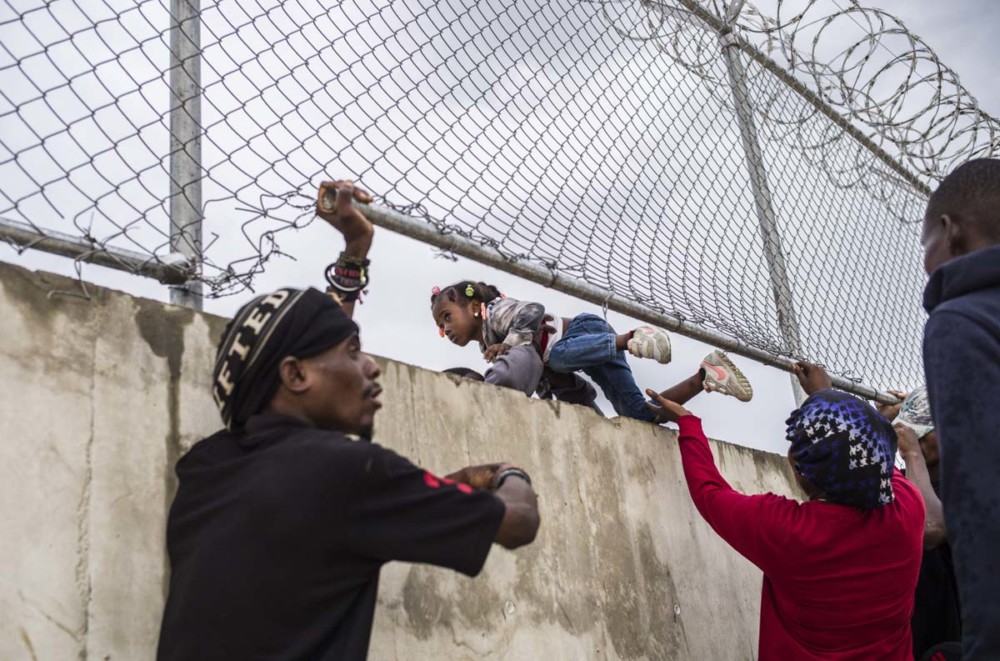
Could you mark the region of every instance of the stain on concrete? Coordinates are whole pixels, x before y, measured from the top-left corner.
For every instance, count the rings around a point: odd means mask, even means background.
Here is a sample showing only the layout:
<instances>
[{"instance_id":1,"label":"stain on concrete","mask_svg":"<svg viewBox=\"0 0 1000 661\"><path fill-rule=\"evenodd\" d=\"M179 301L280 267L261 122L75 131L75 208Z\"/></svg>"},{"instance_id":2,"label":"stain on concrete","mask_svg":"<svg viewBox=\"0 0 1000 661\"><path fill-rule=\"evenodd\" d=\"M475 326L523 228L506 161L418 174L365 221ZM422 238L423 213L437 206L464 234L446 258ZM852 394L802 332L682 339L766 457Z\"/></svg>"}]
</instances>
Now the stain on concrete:
<instances>
[{"instance_id":1,"label":"stain on concrete","mask_svg":"<svg viewBox=\"0 0 1000 661\"><path fill-rule=\"evenodd\" d=\"M169 425L165 438L165 453L166 461L165 480L166 484L164 508L168 513L177 488L177 478L174 468L182 453L180 422L180 404L181 372L185 345L184 340L185 329L194 319L194 311L186 308L167 306L149 301L136 299L137 307L135 319L137 329L154 354L166 360L169 374L167 406ZM163 582L163 591L165 599L169 591L169 567L165 567Z\"/></svg>"},{"instance_id":2,"label":"stain on concrete","mask_svg":"<svg viewBox=\"0 0 1000 661\"><path fill-rule=\"evenodd\" d=\"M74 321L89 323L94 312L93 305L103 305L107 297L107 291L102 288L88 287L90 299L80 296L72 296L65 294L82 292L79 281L73 279L42 272L34 272L24 268L10 264L0 264L0 285L8 301L16 306L20 315L41 332L51 331L54 320L60 316L66 316Z\"/></svg>"},{"instance_id":3,"label":"stain on concrete","mask_svg":"<svg viewBox=\"0 0 1000 661\"><path fill-rule=\"evenodd\" d=\"M410 631L421 641L440 635L442 630L494 631L504 619L504 603L512 599L501 598L483 582L476 583L474 595L467 599L456 599L451 591L442 589L440 578L434 574L442 571L414 565L410 570L403 588L403 605Z\"/></svg>"},{"instance_id":4,"label":"stain on concrete","mask_svg":"<svg viewBox=\"0 0 1000 661\"><path fill-rule=\"evenodd\" d=\"M420 567L413 567L408 574L403 591L403 608L412 631L419 640L427 640L433 636L446 611L450 607L449 600L441 598L436 591L436 581L431 577Z\"/></svg>"},{"instance_id":5,"label":"stain on concrete","mask_svg":"<svg viewBox=\"0 0 1000 661\"><path fill-rule=\"evenodd\" d=\"M27 649L29 654L32 661L38 661L37 655L31 640L25 629L23 627L19 627L19 633L22 641Z\"/></svg>"},{"instance_id":6,"label":"stain on concrete","mask_svg":"<svg viewBox=\"0 0 1000 661\"><path fill-rule=\"evenodd\" d=\"M610 471L623 470L610 448L592 448L590 460L607 467L608 480L602 488L589 490L590 508L600 517L592 543L595 574L610 579L602 581L598 610L604 614L604 623L610 642L618 656L623 659L657 659L682 658L687 649L681 621L675 619L673 607L677 602L677 592L669 567L659 559L648 524L641 521L629 526L628 521L635 521L636 512L628 512L621 479L611 479Z\"/></svg>"}]
</instances>

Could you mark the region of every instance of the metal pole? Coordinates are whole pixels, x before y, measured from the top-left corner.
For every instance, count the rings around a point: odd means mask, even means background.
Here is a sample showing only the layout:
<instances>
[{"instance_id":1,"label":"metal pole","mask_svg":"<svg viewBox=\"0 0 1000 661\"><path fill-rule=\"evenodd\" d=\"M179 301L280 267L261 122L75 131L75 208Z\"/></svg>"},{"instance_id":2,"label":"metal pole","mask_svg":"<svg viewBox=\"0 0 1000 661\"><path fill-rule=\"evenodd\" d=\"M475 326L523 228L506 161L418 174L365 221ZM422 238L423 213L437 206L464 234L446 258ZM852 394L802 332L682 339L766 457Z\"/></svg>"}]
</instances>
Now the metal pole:
<instances>
[{"instance_id":1,"label":"metal pole","mask_svg":"<svg viewBox=\"0 0 1000 661\"><path fill-rule=\"evenodd\" d=\"M746 84L746 75L737 43L731 32L725 32L720 35L721 52L728 72L737 119L744 148L748 173L758 220L758 226L768 266L772 290L776 306L779 329L788 354L795 356L802 355L798 323L791 288L789 284L780 233L778 227L752 107ZM797 405L806 399L796 377L792 375L792 387Z\"/></svg>"},{"instance_id":2,"label":"metal pole","mask_svg":"<svg viewBox=\"0 0 1000 661\"><path fill-rule=\"evenodd\" d=\"M105 267L153 278L165 284L182 284L190 278L193 270L184 255L172 254L162 258L120 248L104 247L76 236L52 230L40 231L30 224L0 217L0 238L14 245L19 251L34 249Z\"/></svg>"},{"instance_id":3,"label":"metal pole","mask_svg":"<svg viewBox=\"0 0 1000 661\"><path fill-rule=\"evenodd\" d=\"M189 262L198 268L202 259L202 204L201 171L200 0L171 0L170 61L171 106L170 111L170 250L186 256ZM171 287L170 302L198 310L202 309L202 284L195 280L190 280L182 285Z\"/></svg>"},{"instance_id":4,"label":"metal pole","mask_svg":"<svg viewBox=\"0 0 1000 661\"><path fill-rule=\"evenodd\" d=\"M656 311L616 294L572 277L568 277L534 263L515 260L494 249L489 249L471 239L455 233L444 233L425 220L404 215L394 210L378 206L358 205L366 217L375 225L479 262L544 286L638 319L779 369L790 371L793 361L769 353L722 332L710 330L669 314ZM894 403L898 401L895 397L871 387L836 376L831 376L834 386L842 390L886 403Z\"/></svg>"}]
</instances>

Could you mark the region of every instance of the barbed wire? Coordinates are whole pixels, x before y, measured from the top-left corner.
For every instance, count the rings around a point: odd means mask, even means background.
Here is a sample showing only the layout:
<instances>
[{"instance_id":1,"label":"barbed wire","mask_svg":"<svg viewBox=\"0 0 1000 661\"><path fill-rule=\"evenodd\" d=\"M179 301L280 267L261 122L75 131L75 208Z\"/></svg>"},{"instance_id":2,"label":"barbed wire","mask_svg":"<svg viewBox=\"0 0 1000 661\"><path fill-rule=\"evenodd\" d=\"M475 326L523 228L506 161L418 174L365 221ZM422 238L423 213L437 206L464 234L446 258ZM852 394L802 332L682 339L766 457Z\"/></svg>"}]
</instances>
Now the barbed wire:
<instances>
[{"instance_id":1,"label":"barbed wire","mask_svg":"<svg viewBox=\"0 0 1000 661\"><path fill-rule=\"evenodd\" d=\"M755 4L714 0L500 0L347 0L332 6L312 0L216 0L200 10L200 196L184 180L171 195L170 156L191 149L194 137L171 135L170 111L183 105L170 90L171 67L188 75L189 59L171 64L171 4L165 0L53 0L0 7L0 217L44 235L76 233L92 251L137 251L156 264L179 268L169 229L172 205L199 199L205 239L202 257L185 272L217 297L244 291L282 252L280 236L309 225L314 188L324 177L353 174L386 206L496 250L512 263L530 261L778 355L818 359L840 374L884 387L919 383L920 265L915 230L930 186L963 159L1000 152L998 125L925 43L887 13L842 0L763 0ZM761 191L748 172L746 143L720 38L729 33L741 54L749 104L798 324L794 343L782 327L768 266L768 239L760 230ZM120 267L146 273L141 258Z\"/></svg>"}]
</instances>

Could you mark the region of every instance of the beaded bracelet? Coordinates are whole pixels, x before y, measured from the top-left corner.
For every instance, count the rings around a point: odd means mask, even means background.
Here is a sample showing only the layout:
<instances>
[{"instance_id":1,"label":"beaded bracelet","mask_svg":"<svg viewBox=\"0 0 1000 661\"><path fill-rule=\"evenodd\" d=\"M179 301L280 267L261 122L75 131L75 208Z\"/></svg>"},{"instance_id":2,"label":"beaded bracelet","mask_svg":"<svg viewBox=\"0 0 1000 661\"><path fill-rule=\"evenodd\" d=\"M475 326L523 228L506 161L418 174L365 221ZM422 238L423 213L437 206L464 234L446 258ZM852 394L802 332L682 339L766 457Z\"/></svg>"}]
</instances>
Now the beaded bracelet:
<instances>
[{"instance_id":1,"label":"beaded bracelet","mask_svg":"<svg viewBox=\"0 0 1000 661\"><path fill-rule=\"evenodd\" d=\"M369 283L369 272L368 267L371 262L367 259L360 259L341 253L337 261L327 267L325 274L326 279L329 284L328 290L333 290L344 303L352 303L360 300L364 289Z\"/></svg>"}]
</instances>

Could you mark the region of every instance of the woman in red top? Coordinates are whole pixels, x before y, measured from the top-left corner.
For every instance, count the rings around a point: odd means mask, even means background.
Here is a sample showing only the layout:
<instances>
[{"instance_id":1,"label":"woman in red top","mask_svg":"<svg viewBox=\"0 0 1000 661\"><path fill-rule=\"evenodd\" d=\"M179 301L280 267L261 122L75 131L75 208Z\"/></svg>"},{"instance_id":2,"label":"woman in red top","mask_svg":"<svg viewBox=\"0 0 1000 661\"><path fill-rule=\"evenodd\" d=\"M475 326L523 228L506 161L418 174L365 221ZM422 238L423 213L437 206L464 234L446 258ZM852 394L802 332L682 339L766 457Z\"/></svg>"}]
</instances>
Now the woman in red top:
<instances>
[{"instance_id":1,"label":"woman in red top","mask_svg":"<svg viewBox=\"0 0 1000 661\"><path fill-rule=\"evenodd\" d=\"M659 403L659 422L674 421L680 426L679 443L685 476L696 508L718 534L763 571L759 651L759 661L846 660L912 661L910 623L921 558L925 508L919 492L893 466L897 438L889 422L867 403L831 388L832 383L821 367L801 362L796 371L809 397L788 419L789 460L799 483L809 500L803 503L773 494L747 496L734 491L718 471L699 419L678 404L647 390Z\"/></svg>"}]
</instances>

